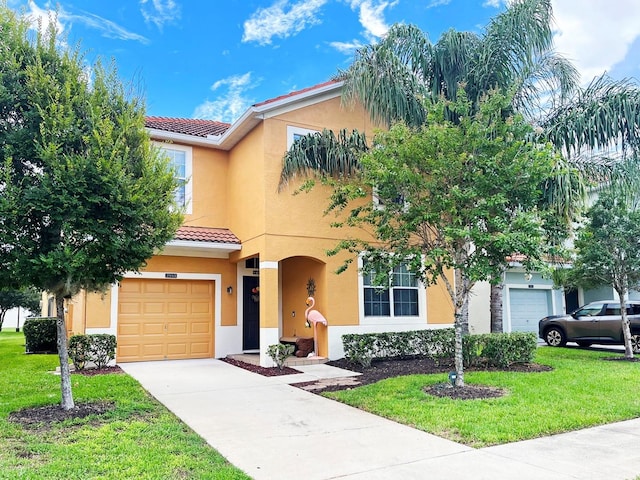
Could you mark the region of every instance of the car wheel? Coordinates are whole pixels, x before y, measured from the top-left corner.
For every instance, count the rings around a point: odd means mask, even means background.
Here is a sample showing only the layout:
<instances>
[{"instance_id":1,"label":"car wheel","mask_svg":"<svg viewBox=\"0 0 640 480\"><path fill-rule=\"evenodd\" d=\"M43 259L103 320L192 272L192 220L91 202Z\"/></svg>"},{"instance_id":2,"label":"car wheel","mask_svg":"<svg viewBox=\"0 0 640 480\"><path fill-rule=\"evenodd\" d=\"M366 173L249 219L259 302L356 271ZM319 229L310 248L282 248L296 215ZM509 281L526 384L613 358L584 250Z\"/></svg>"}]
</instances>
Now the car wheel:
<instances>
[{"instance_id":1,"label":"car wheel","mask_svg":"<svg viewBox=\"0 0 640 480\"><path fill-rule=\"evenodd\" d=\"M545 332L545 336L544 338L546 343L550 346L557 347L566 345L566 338L564 332L560 329L556 327L551 327Z\"/></svg>"},{"instance_id":2,"label":"car wheel","mask_svg":"<svg viewBox=\"0 0 640 480\"><path fill-rule=\"evenodd\" d=\"M575 342L581 347L590 347L592 344L592 342L584 341L577 341L579 342Z\"/></svg>"},{"instance_id":3,"label":"car wheel","mask_svg":"<svg viewBox=\"0 0 640 480\"><path fill-rule=\"evenodd\" d=\"M640 353L640 334L631 334L631 344L633 352L637 354Z\"/></svg>"}]
</instances>

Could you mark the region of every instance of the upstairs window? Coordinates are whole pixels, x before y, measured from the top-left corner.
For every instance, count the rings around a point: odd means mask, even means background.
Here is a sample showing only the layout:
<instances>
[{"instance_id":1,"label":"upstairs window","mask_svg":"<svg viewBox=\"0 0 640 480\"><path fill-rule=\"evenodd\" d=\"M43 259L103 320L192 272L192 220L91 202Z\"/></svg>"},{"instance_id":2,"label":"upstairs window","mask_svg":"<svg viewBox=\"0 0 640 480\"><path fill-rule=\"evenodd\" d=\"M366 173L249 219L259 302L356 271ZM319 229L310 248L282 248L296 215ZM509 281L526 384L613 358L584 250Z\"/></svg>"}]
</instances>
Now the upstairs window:
<instances>
[{"instance_id":1,"label":"upstairs window","mask_svg":"<svg viewBox=\"0 0 640 480\"><path fill-rule=\"evenodd\" d=\"M309 129L291 126L287 126L287 150L292 146L294 142L300 138L309 134L318 133L318 131Z\"/></svg>"},{"instance_id":2,"label":"upstairs window","mask_svg":"<svg viewBox=\"0 0 640 480\"><path fill-rule=\"evenodd\" d=\"M185 213L189 214L192 213L192 184L191 180L192 172L192 148L178 145L173 145L161 144L160 147L169 160L170 164L174 171L174 177L178 180L179 184L175 192L175 198L177 205L185 209Z\"/></svg>"}]
</instances>

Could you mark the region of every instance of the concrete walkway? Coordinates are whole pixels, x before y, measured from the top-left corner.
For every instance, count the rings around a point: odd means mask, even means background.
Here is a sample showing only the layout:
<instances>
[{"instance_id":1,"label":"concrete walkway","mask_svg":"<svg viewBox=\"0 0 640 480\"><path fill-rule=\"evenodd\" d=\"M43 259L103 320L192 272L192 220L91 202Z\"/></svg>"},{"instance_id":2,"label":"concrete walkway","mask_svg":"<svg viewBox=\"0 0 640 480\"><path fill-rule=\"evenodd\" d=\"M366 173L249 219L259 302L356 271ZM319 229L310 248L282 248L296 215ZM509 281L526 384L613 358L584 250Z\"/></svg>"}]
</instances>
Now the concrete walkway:
<instances>
[{"instance_id":1,"label":"concrete walkway","mask_svg":"<svg viewBox=\"0 0 640 480\"><path fill-rule=\"evenodd\" d=\"M257 480L309 480L332 479L366 480L413 479L586 479L631 480L640 474L640 419L549 437L480 449L474 449L379 417L299 389L288 384L330 377L341 377L353 373L323 365L312 365L296 368L305 372L299 375L264 377L213 359L121 364L122 368L136 379L156 398L180 418L232 463Z\"/></svg>"}]
</instances>

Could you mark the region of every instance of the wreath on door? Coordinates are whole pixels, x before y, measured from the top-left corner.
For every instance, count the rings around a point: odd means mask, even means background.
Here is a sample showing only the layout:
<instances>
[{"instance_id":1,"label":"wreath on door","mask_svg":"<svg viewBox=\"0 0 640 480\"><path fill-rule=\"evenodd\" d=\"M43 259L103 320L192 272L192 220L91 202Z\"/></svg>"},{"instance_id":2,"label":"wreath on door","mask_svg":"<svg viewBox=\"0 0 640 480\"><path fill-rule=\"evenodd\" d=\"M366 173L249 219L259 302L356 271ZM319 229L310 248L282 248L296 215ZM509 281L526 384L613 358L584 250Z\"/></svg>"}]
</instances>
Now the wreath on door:
<instances>
[{"instance_id":1,"label":"wreath on door","mask_svg":"<svg viewBox=\"0 0 640 480\"><path fill-rule=\"evenodd\" d=\"M254 303L258 303L259 301L259 287L255 287L251 289L251 295L250 293L251 298Z\"/></svg>"}]
</instances>

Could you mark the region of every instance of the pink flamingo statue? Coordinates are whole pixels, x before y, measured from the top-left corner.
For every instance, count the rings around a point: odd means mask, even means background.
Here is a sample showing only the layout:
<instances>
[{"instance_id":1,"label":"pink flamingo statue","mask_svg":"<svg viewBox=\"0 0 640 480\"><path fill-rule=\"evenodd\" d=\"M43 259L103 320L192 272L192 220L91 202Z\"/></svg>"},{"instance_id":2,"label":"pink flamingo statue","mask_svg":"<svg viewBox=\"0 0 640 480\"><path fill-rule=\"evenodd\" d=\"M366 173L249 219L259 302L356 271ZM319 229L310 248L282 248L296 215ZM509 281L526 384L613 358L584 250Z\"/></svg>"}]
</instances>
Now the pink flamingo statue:
<instances>
[{"instance_id":1,"label":"pink flamingo statue","mask_svg":"<svg viewBox=\"0 0 640 480\"><path fill-rule=\"evenodd\" d=\"M309 296L305 302L308 307L305 312L305 317L307 321L313 323L314 335L314 352L308 356L317 356L317 324L321 323L326 326L328 323L326 319L320 312L316 310L312 310L315 304L315 301L313 297Z\"/></svg>"}]
</instances>

